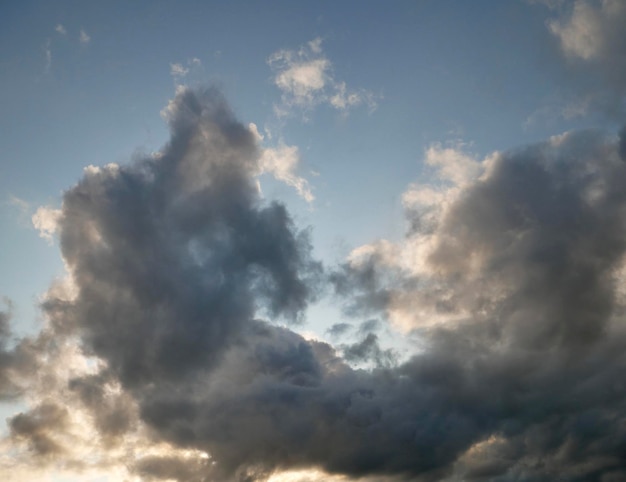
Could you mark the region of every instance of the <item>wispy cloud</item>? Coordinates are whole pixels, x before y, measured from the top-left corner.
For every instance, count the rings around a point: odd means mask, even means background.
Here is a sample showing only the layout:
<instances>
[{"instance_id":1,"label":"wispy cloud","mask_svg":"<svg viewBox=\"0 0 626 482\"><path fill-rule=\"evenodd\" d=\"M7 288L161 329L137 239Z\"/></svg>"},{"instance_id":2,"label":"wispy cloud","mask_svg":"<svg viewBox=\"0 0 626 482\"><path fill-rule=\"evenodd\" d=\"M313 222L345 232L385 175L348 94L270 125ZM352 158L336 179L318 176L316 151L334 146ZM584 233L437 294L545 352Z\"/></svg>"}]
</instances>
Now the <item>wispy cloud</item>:
<instances>
[{"instance_id":1,"label":"wispy cloud","mask_svg":"<svg viewBox=\"0 0 626 482\"><path fill-rule=\"evenodd\" d=\"M51 40L47 39L44 45L43 50L45 59L45 63L44 70L46 74L50 71L52 64L52 59Z\"/></svg>"},{"instance_id":2,"label":"wispy cloud","mask_svg":"<svg viewBox=\"0 0 626 482\"><path fill-rule=\"evenodd\" d=\"M91 40L91 38L83 28L81 28L79 36L79 41L80 43L85 45L89 43Z\"/></svg>"},{"instance_id":3,"label":"wispy cloud","mask_svg":"<svg viewBox=\"0 0 626 482\"><path fill-rule=\"evenodd\" d=\"M55 31L60 34L62 35L66 35L67 33L67 31L65 27L61 24L57 24L55 28Z\"/></svg>"},{"instance_id":4,"label":"wispy cloud","mask_svg":"<svg viewBox=\"0 0 626 482\"><path fill-rule=\"evenodd\" d=\"M344 81L337 80L334 76L331 62L325 55L322 48L322 38L316 38L296 50L282 49L269 56L268 63L275 74L273 83L281 90L281 103L275 106L275 112L280 116L288 115L294 108L306 112L321 104L326 104L342 112L346 112L351 108L364 104L372 110L376 109L376 96L371 92L364 89L349 89Z\"/></svg>"},{"instance_id":5,"label":"wispy cloud","mask_svg":"<svg viewBox=\"0 0 626 482\"><path fill-rule=\"evenodd\" d=\"M170 66L170 73L173 77L177 78L184 77L189 73L189 69L184 67L182 64L178 63L171 63Z\"/></svg>"},{"instance_id":6,"label":"wispy cloud","mask_svg":"<svg viewBox=\"0 0 626 482\"><path fill-rule=\"evenodd\" d=\"M299 195L309 203L313 202L314 198L309 184L307 180L297 175L297 170L300 163L300 156L298 147L286 145L283 141L279 141L277 146L273 147L263 147L261 142L265 139L259 132L257 127L254 123L250 123L248 127L261 146L261 154L259 162L259 172L272 174L276 179L296 189Z\"/></svg>"},{"instance_id":7,"label":"wispy cloud","mask_svg":"<svg viewBox=\"0 0 626 482\"><path fill-rule=\"evenodd\" d=\"M200 59L196 57L189 59L184 63L180 62L170 63L170 74L174 80L178 84L184 84L186 78L191 74L196 74L201 71L202 67L202 63Z\"/></svg>"}]
</instances>

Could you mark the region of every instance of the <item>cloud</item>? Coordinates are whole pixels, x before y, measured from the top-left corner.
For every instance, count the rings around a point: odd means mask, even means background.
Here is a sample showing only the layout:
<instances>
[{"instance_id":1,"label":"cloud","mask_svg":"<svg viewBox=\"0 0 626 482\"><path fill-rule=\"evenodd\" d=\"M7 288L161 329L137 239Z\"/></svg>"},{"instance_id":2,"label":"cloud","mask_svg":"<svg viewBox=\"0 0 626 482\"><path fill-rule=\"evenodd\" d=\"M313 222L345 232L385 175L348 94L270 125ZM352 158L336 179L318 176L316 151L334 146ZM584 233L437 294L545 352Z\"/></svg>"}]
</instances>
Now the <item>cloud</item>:
<instances>
[{"instance_id":1,"label":"cloud","mask_svg":"<svg viewBox=\"0 0 626 482\"><path fill-rule=\"evenodd\" d=\"M6 297L2 299L4 307L0 312L0 401L14 400L21 394L22 390L19 381L19 375L16 371L16 363L15 354L11 347L12 335L10 323L13 310L13 303Z\"/></svg>"},{"instance_id":2,"label":"cloud","mask_svg":"<svg viewBox=\"0 0 626 482\"><path fill-rule=\"evenodd\" d=\"M61 214L60 210L51 208L46 206L43 206L38 208L31 218L33 226L39 231L39 235L50 242L54 233L56 232Z\"/></svg>"},{"instance_id":3,"label":"cloud","mask_svg":"<svg viewBox=\"0 0 626 482\"><path fill-rule=\"evenodd\" d=\"M189 477L194 463L205 468L203 455L217 441L203 433L195 441L183 442L191 432L172 429L189 406L196 422L209 423L211 416L196 411L196 403L219 411L221 378L210 376L216 370L237 370L224 360L259 343L257 353L269 370L282 370L281 356L297 361L300 349L312 361L307 343L298 337L278 330L257 318L298 322L309 300L314 299L321 266L311 258L307 231L297 231L283 205L261 201L254 181L260 169L261 154L251 130L236 121L224 100L215 90L197 92L182 87L164 112L172 132L172 139L160 153L130 165L86 169L80 182L65 193L60 213L41 208L33 220L45 233L56 231L69 274L65 285L53 285L41 304L48 323L39 336L20 342L32 408L10 419L10 439L23 458L34 457L38 464L70 465L81 459L100 464L131 467L138 475L157 478L165 466L169 478L176 467L188 467L181 477ZM120 456L115 447L157 446L161 443L171 448L130 461ZM225 449L218 472L230 475L243 463ZM284 336L293 341L284 356L280 344L263 353L266 340ZM92 443L70 444L79 426ZM188 463L180 459L191 444L200 450ZM189 389L196 393L190 400L182 391ZM298 367L290 376L300 379Z\"/></svg>"},{"instance_id":4,"label":"cloud","mask_svg":"<svg viewBox=\"0 0 626 482\"><path fill-rule=\"evenodd\" d=\"M46 321L40 334L4 346L9 362L0 371L20 381L28 406L9 420L10 434L1 442L0 475L28 465L49 471L110 472L120 479L257 481L270 480L353 480L396 482L402 480L618 480L626 475L623 458L626 284L626 165L620 157L621 139L598 131L569 132L540 143L476 159L460 146L433 146L424 153L434 175L432 186L412 185L404 197L409 231L403 242L380 241L357 249L330 277L356 318L367 317L355 332L360 336L337 347L301 336L290 329L320 292L323 271L312 255L308 231L296 228L284 205L262 200L255 185L264 158L255 129L238 122L219 92L181 87L163 112L172 136L159 153L128 164L86 169L78 183L66 190L55 228L69 277L52 285L40 304ZM415 344L412 356L401 362L377 337L371 315L400 325ZM334 325L333 334L347 335L351 326Z\"/></svg>"},{"instance_id":5,"label":"cloud","mask_svg":"<svg viewBox=\"0 0 626 482\"><path fill-rule=\"evenodd\" d=\"M309 203L313 202L314 198L311 189L307 180L297 175L296 172L301 161L298 146L288 146L281 139L276 147L262 147L259 163L259 174L268 173L272 175L275 179L279 180L296 189L299 195ZM264 136L260 134L255 123L249 123L249 129L258 143L262 143Z\"/></svg>"},{"instance_id":6,"label":"cloud","mask_svg":"<svg viewBox=\"0 0 626 482\"><path fill-rule=\"evenodd\" d=\"M268 60L268 64L275 73L274 83L282 93L281 104L275 106L275 110L278 115L287 115L294 109L306 112L321 104L327 104L340 111L346 112L351 108L365 104L373 111L376 107L376 96L371 92L364 90L349 90L345 82L336 80L333 75L331 62L324 54L322 47L322 38L317 38L303 46L297 51L284 49L273 53Z\"/></svg>"},{"instance_id":7,"label":"cloud","mask_svg":"<svg viewBox=\"0 0 626 482\"><path fill-rule=\"evenodd\" d=\"M188 59L185 64L180 62L176 63L170 63L170 74L174 80L177 85L184 85L186 82L188 77L192 76L196 76L196 78L201 71L202 67L202 63L200 59L193 57L195 58Z\"/></svg>"},{"instance_id":8,"label":"cloud","mask_svg":"<svg viewBox=\"0 0 626 482\"><path fill-rule=\"evenodd\" d=\"M574 4L570 15L566 18L553 21L549 23L550 31L559 39L563 51L569 56L586 60L601 60L618 62L615 67L622 68L621 52L624 46L623 41L625 37L622 31L621 26L626 15L626 9L622 2L615 0L604 0L600 2L592 2L577 0Z\"/></svg>"},{"instance_id":9,"label":"cloud","mask_svg":"<svg viewBox=\"0 0 626 482\"><path fill-rule=\"evenodd\" d=\"M575 113L583 115L598 109L624 120L623 98L626 93L626 61L623 54L626 44L626 34L622 27L626 19L626 5L618 0L606 0L596 1L578 0L570 3L563 2L551 7L556 9L557 17L548 23L549 30L557 40L562 52L571 66L579 69L576 76L586 78L586 82L580 87L584 93L576 95L583 100L574 103L568 110L570 114Z\"/></svg>"},{"instance_id":10,"label":"cloud","mask_svg":"<svg viewBox=\"0 0 626 482\"><path fill-rule=\"evenodd\" d=\"M179 63L173 63L171 64L170 65L170 74L174 77L184 77L188 74L189 70L188 68L183 67L183 65Z\"/></svg>"},{"instance_id":11,"label":"cloud","mask_svg":"<svg viewBox=\"0 0 626 482\"><path fill-rule=\"evenodd\" d=\"M611 427L623 414L617 381L625 367L618 354L624 345L624 257L626 253L624 213L626 200L621 187L626 180L626 171L615 137L592 131L566 133L537 145L495 154L474 164L472 177L458 176L458 169L449 169L449 159L464 159L461 165L468 165L467 154L427 150L427 159L447 185L434 192L429 187L412 186L408 194L407 213L410 229L406 240L398 245L377 243L359 251L335 277L336 287L358 307L380 313L425 343L425 351L397 369L422 379L415 387L434 381L444 391L451 389L449 402L465 405L451 431L460 437L468 435L474 440L455 450L454 462L443 462L450 472L469 480L541 480L557 473L571 481L623 477L625 468L618 455L623 428ZM463 419L471 413L473 389L489 394L478 401L479 418ZM579 430L577 423L584 419L600 428L594 432ZM354 348L367 347L367 338ZM431 161L442 158L447 162L436 164ZM496 397L494 406L485 397ZM442 438L437 446L448 446Z\"/></svg>"},{"instance_id":12,"label":"cloud","mask_svg":"<svg viewBox=\"0 0 626 482\"><path fill-rule=\"evenodd\" d=\"M79 36L79 41L80 43L85 45L89 43L91 41L91 37L87 34L85 30L81 28Z\"/></svg>"},{"instance_id":13,"label":"cloud","mask_svg":"<svg viewBox=\"0 0 626 482\"><path fill-rule=\"evenodd\" d=\"M65 27L61 24L57 24L55 27L55 31L60 34L65 36L67 33L67 31Z\"/></svg>"}]
</instances>

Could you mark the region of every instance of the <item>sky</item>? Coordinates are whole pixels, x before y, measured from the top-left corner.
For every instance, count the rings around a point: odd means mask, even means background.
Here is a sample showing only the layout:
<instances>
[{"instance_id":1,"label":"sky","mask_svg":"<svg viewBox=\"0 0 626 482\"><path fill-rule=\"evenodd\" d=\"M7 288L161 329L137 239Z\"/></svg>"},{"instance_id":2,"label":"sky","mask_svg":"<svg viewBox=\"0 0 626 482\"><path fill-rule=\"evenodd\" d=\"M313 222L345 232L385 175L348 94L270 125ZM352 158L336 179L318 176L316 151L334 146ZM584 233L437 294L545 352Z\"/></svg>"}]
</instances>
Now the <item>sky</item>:
<instances>
[{"instance_id":1,"label":"sky","mask_svg":"<svg viewBox=\"0 0 626 482\"><path fill-rule=\"evenodd\" d=\"M626 479L626 256L626 3L619 0L421 0L390 2L84 2L6 1L0 8L0 384L0 479L10 481L344 482L459 481L534 482L557 480L611 482Z\"/></svg>"}]
</instances>

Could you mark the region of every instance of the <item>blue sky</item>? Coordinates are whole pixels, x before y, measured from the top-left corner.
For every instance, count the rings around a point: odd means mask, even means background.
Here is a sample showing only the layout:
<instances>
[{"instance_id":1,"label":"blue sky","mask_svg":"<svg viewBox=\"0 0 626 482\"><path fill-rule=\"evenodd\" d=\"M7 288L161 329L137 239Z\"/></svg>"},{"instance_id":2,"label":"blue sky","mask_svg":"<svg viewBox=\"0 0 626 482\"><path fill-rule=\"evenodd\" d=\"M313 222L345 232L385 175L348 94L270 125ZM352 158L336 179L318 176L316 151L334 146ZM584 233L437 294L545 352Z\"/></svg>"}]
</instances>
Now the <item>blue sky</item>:
<instances>
[{"instance_id":1,"label":"blue sky","mask_svg":"<svg viewBox=\"0 0 626 482\"><path fill-rule=\"evenodd\" d=\"M72 357L83 358L87 372L95 367L117 367L115 357L89 338L89 322L70 335L58 333L57 313L39 304L56 296L55 287L71 279L81 290L81 247L60 240L70 232L72 195L94 180L133 170L137 162L177 155L168 142L175 138L193 93L215 86L253 140L258 155L253 168L241 167L258 191L260 207L283 202L294 223L290 230L308 230L312 258L323 264L325 286L297 312L302 324L266 319L333 348L349 369L368 371L373 377L381 367L401 371L418 354L442 349L429 330L445 330L504 317L509 304L496 314L484 314L512 293L502 279L497 290L485 280L525 265L509 251L499 251L500 236L511 231L517 209L540 227L537 238L544 236L542 208L534 212L535 181L526 170L520 174L525 196L485 197L487 203L513 207L500 215L470 202L485 185L496 183L499 163L512 167L520 156L536 159L569 159L598 176L597 182L570 181L588 200L610 185L612 165L587 163L619 151L626 79L619 20L626 14L619 1L418 0L391 2L131 2L6 2L0 9L0 249L3 268L0 283L13 334L8 351L51 333L76 343ZM220 453L228 462L230 452L213 439L181 443L146 417L141 392L120 374L108 380L142 415L136 425L152 430L152 448L138 429L110 442L111 458L76 475L54 457L41 464L27 457L33 450L15 418L7 418L4 443L16 451L15 461L2 460L0 474L14 463L19 469L11 480L31 480L34 467L51 480L166 480L153 465L122 459L114 447L139 447L151 457L185 457L201 461ZM346 462L322 462L305 449L294 464L272 458L257 480L270 475L277 480L323 480L331 472L344 477L425 477L426 469L399 462L364 471ZM482 428L440 463L439 480L460 480L476 451L511 443L502 430ZM41 417L41 386L34 383L4 404L3 414ZM523 455L488 480L522 480ZM227 477L237 477L260 462L251 447L252 461L236 461ZM614 238L604 231L582 248ZM605 469L617 481L624 465ZM280 473L294 469L306 471L290 479ZM487 293L484 299L468 288L472 283ZM271 304L267 312L260 309L254 316L273 318ZM518 345L524 344L516 323L511 320ZM513 321L530 311L515 307ZM557 213L557 225L569 215L566 209ZM196 480L191 472L170 480ZM611 273L621 273L617 255ZM619 321L606 322L621 333ZM299 270L311 270L304 257ZM199 102L218 102L198 94ZM556 254L539 266L552 265Z\"/></svg>"}]
</instances>

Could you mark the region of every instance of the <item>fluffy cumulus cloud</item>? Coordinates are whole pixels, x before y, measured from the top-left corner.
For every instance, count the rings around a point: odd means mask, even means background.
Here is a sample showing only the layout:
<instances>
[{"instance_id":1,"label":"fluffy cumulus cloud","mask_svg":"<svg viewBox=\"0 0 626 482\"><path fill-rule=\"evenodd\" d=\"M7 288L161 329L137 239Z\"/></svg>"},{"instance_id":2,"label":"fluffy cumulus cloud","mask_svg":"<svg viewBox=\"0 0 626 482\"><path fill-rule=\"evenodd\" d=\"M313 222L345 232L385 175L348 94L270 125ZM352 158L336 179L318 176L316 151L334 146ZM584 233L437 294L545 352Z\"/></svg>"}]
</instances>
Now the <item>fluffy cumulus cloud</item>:
<instances>
[{"instance_id":1,"label":"fluffy cumulus cloud","mask_svg":"<svg viewBox=\"0 0 626 482\"><path fill-rule=\"evenodd\" d=\"M61 214L60 210L51 208L46 206L42 206L37 209L31 218L33 226L38 230L41 237L51 242L53 235L57 229L58 224Z\"/></svg>"},{"instance_id":2,"label":"fluffy cumulus cloud","mask_svg":"<svg viewBox=\"0 0 626 482\"><path fill-rule=\"evenodd\" d=\"M64 195L61 209L41 208L32 218L43 237L57 236L67 271L66 278L54 282L40 302L45 324L39 334L17 340L10 332L11 303L0 312L0 399L22 401L24 409L7 420L7 433L0 441L0 477L4 480L42 480L43 474L131 481L425 481L616 481L626 479L626 406L626 131L615 134L591 130L565 133L542 142L477 158L462 145L432 145L423 156L434 178L412 184L403 195L408 230L400 242L381 240L356 248L341 266L325 268L313 258L308 230L297 227L283 204L262 199L257 176L268 172L312 200L309 184L297 175L298 149L284 144L266 148L255 124L240 124L219 92L181 87L163 111L172 138L159 152L126 165L90 166ZM318 39L295 51L279 51L270 58L285 109L310 109L324 102L342 111L367 100L335 79ZM576 2L568 16L550 26L567 53L585 62L612 57L617 29L597 28L622 14L620 4L607 0L600 3ZM345 319L334 320L328 332L336 346L299 335L291 328L328 284L345 308ZM390 326L403 333L414 352L401 360L378 336Z\"/></svg>"},{"instance_id":3,"label":"fluffy cumulus cloud","mask_svg":"<svg viewBox=\"0 0 626 482\"><path fill-rule=\"evenodd\" d=\"M357 249L333 277L337 290L349 300L346 308L351 314L378 313L415 337L424 351L393 371L406 374L414 390L429 392L428 418L411 427L411 444L430 439L437 452L430 457L435 480L555 480L621 480L626 474L621 453L625 439L623 398L626 363L622 355L626 345L624 317L625 308L626 200L623 189L626 178L626 167L619 153L619 139L596 131L566 133L543 143L492 155L478 162L461 151L436 146L426 152L426 161L435 167L438 188L414 184L405 195L409 231L403 243L380 242ZM414 391L412 403L419 405L425 401ZM416 463L414 475L428 473ZM406 413L408 421L420 416Z\"/></svg>"},{"instance_id":4,"label":"fluffy cumulus cloud","mask_svg":"<svg viewBox=\"0 0 626 482\"><path fill-rule=\"evenodd\" d=\"M276 113L281 116L288 115L294 108L305 112L321 104L327 104L340 111L347 112L350 108L365 104L372 110L376 108L376 98L374 94L364 89L356 90L348 89L345 82L337 80L333 74L332 64L322 50L322 38L316 38L297 50L282 49L272 54L268 60L268 64L275 71L274 84L280 89L282 96L280 104L275 106Z\"/></svg>"},{"instance_id":5,"label":"fluffy cumulus cloud","mask_svg":"<svg viewBox=\"0 0 626 482\"><path fill-rule=\"evenodd\" d=\"M255 181L262 155L252 131L235 120L223 98L213 90L198 92L182 88L164 111L172 132L170 143L157 154L128 166L89 167L80 182L65 193L60 213L42 208L33 219L45 235L57 233L68 272L67 279L52 286L41 305L48 324L38 336L7 347L1 367L2 393L13 394L12 373L21 368L32 372L23 378L31 408L9 420L9 440L25 461L29 456L40 466L54 465L57 470L95 470L110 467L131 467L132 473L147 480L157 479L196 480L200 472L223 478L249 469L247 458L229 453L236 440L222 445L220 438L230 439L231 421L219 415L240 390L272 390L272 371L280 380L282 369L293 359L297 366L285 377L306 380L308 371L318 372L312 348L297 336L268 324L263 318L297 323L309 300L315 297L321 266L310 258L308 232L296 230L283 204L262 202ZM213 445L223 447L218 465L208 458L206 450ZM8 315L2 315L3 336L8 336ZM246 372L246 366L254 367L258 357L258 372ZM4 460L7 474L14 460ZM249 381L238 385L240 375ZM219 451L210 448L211 458Z\"/></svg>"},{"instance_id":6,"label":"fluffy cumulus cloud","mask_svg":"<svg viewBox=\"0 0 626 482\"><path fill-rule=\"evenodd\" d=\"M326 276L311 254L308 232L295 227L284 205L262 200L255 180L265 160L254 129L237 121L218 92L181 89L163 112L171 129L171 141L158 153L128 165L86 169L82 179L65 193L61 210L52 217L69 276L52 284L41 303L47 324L37 336L11 341L8 306L0 317L0 395L7 399L22 396L27 408L8 420L8 434L1 442L0 472L5 480L36 480L46 473L147 481L273 481L356 480L380 481L491 480L621 480L626 477L624 412L626 280L626 166L620 155L621 138L592 131L568 133L541 143L476 160L459 146L432 146L425 156L437 179L430 186L413 184L404 196L409 228L403 243L382 241L359 248L329 276L358 325L337 322L330 331L334 339L352 334L353 342L334 346L298 335L287 326L298 322ZM415 340L414 355L402 361L381 345L376 332L387 319Z\"/></svg>"}]
</instances>

